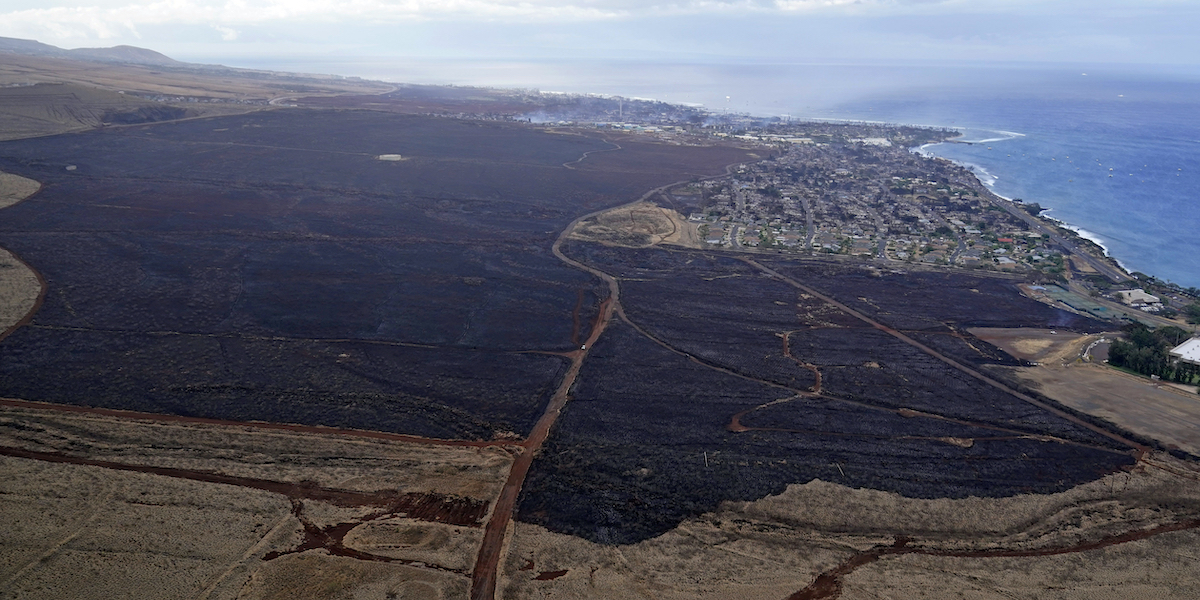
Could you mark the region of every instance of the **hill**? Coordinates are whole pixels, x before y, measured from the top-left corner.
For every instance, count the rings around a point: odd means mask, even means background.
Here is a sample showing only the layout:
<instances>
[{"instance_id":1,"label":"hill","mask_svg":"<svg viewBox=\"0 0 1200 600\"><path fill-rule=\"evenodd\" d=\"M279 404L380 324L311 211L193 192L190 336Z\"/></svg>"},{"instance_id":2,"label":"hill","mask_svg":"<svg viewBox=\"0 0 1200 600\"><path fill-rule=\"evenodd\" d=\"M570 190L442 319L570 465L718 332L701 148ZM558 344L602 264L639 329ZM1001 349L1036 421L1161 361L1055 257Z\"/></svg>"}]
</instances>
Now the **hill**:
<instances>
[{"instance_id":1,"label":"hill","mask_svg":"<svg viewBox=\"0 0 1200 600\"><path fill-rule=\"evenodd\" d=\"M181 62L151 50L129 46L67 50L32 40L0 38L0 141L85 130L100 127L243 113L264 108L272 101L297 95L324 97L351 94L368 96L389 91L393 86L352 78L270 72Z\"/></svg>"},{"instance_id":2,"label":"hill","mask_svg":"<svg viewBox=\"0 0 1200 600\"><path fill-rule=\"evenodd\" d=\"M14 38L0 37L0 53L102 62L153 65L180 65L184 64L155 51L138 47L123 45L107 48L92 48L64 49L32 40Z\"/></svg>"}]
</instances>

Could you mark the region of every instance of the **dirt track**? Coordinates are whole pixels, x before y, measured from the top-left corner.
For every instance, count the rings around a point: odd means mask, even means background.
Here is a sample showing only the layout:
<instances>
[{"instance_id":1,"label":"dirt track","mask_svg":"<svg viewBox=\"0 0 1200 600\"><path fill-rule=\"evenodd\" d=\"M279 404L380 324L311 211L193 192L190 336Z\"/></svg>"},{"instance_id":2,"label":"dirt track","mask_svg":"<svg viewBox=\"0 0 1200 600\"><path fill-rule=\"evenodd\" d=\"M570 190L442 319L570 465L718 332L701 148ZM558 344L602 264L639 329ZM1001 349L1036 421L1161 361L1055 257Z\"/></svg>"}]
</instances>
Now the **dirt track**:
<instances>
[{"instance_id":1,"label":"dirt track","mask_svg":"<svg viewBox=\"0 0 1200 600\"><path fill-rule=\"evenodd\" d=\"M1200 573L1191 557L1200 530L1196 508L1198 490L1192 464L1158 454L1131 471L1112 474L1064 492L999 498L919 499L868 489L855 489L820 480L789 486L784 493L752 502L727 502L713 512L691 519L663 536L629 545L608 546L550 532L533 525L519 523L507 569L512 582L505 595L515 600L597 598L631 599L651 597L675 600L755 598L828 597L840 586L843 598L861 600L884 598L1055 598L1063 600L1192 597L1200 584ZM544 582L533 577L538 571L569 570L556 581ZM522 563L537 566L521 572Z\"/></svg>"},{"instance_id":2,"label":"dirt track","mask_svg":"<svg viewBox=\"0 0 1200 600\"><path fill-rule=\"evenodd\" d=\"M1089 542L1059 547L1053 547L1025 550L995 550L957 551L910 547L908 538L900 537L890 546L879 546L855 555L833 569L823 573L809 586L789 596L787 600L832 600L841 596L844 578L860 567L879 560L884 557L911 554L930 556L960 558L1003 558L1042 557L1086 552L1147 539L1163 534L1200 528L1200 519L1191 519L1143 530L1130 531Z\"/></svg>"},{"instance_id":3,"label":"dirt track","mask_svg":"<svg viewBox=\"0 0 1200 600\"><path fill-rule=\"evenodd\" d=\"M898 331L884 325L816 290L748 258L741 258L744 262L836 307L842 311L914 347L962 372L1004 392L1067 420L1077 425L1114 440L1128 447L1137 455L1144 455L1149 448L1141 444L1101 427L1095 425L1010 388L1002 383L976 370L951 359L929 347Z\"/></svg>"},{"instance_id":4,"label":"dirt track","mask_svg":"<svg viewBox=\"0 0 1200 600\"><path fill-rule=\"evenodd\" d=\"M72 413L100 415L128 419L133 419L171 423L186 423L287 431L302 433L330 434L404 442L408 443L463 447L497 447L514 446L518 442L511 440L477 441L469 440L451 440L430 438L385 432L283 423L232 421L156 413L151 413L81 406L53 404L5 398L0 398L0 405Z\"/></svg>"},{"instance_id":5,"label":"dirt track","mask_svg":"<svg viewBox=\"0 0 1200 600\"><path fill-rule=\"evenodd\" d=\"M0 446L0 455L49 462L98 467L115 470L133 472L255 489L284 495L295 501L306 499L315 500L341 507L374 507L382 509L377 515L402 513L415 519L477 527L487 510L487 503L463 498L444 497L436 494L399 494L392 490L380 490L368 493L325 487L314 484L277 481L234 476L219 473L158 466L129 464L66 455L58 453L33 451L20 448Z\"/></svg>"},{"instance_id":6,"label":"dirt track","mask_svg":"<svg viewBox=\"0 0 1200 600\"><path fill-rule=\"evenodd\" d=\"M570 391L588 353L616 313L628 322L620 307L620 291L618 281L610 275L569 258L561 250L561 246L579 224L613 209L605 209L576 218L563 230L552 246L553 254L565 263L598 277L609 286L610 296L602 303L589 337L580 349L569 354L572 363L546 409L526 440L521 444L522 452L515 459L509 476L492 512L492 517L485 527L485 534L472 575L471 600L492 600L495 596L499 567L504 555L505 540L518 497L533 460L568 400ZM658 194L684 182L674 182L646 192L641 198L620 208L637 205ZM729 173L731 165L726 167L725 172Z\"/></svg>"},{"instance_id":7,"label":"dirt track","mask_svg":"<svg viewBox=\"0 0 1200 600\"><path fill-rule=\"evenodd\" d=\"M521 445L522 451L514 460L509 476L495 504L491 520L487 523L483 540L472 575L471 600L481 600L494 598L499 564L503 556L504 542L520 491L536 453L541 447L566 403L571 389L586 356L586 350L581 349L573 353L572 364L565 375L562 383L529 436ZM586 343L587 347L592 347L613 315L613 301L610 297L602 303L598 318Z\"/></svg>"}]
</instances>

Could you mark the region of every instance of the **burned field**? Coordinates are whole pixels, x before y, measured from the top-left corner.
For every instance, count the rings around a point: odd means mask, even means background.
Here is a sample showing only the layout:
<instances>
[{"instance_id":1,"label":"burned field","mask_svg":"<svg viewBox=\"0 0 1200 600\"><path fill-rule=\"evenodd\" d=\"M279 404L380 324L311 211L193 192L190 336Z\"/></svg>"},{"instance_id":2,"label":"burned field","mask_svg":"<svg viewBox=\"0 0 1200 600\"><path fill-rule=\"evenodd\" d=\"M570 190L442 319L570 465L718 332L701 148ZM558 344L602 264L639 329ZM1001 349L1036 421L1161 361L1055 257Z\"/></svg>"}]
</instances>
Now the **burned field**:
<instances>
[{"instance_id":1,"label":"burned field","mask_svg":"<svg viewBox=\"0 0 1200 600\"><path fill-rule=\"evenodd\" d=\"M4 211L0 242L43 275L49 292L32 322L0 343L0 396L229 419L296 422L470 439L528 433L569 363L560 354L579 347L607 291L597 279L560 262L549 250L559 231L580 214L621 203L665 183L716 173L747 155L734 147L683 148L626 142L620 152L585 153L614 147L597 137L549 134L530 127L357 111L279 111L10 142L0 145L0 168L44 183L41 193ZM401 161L378 161L382 154L400 154Z\"/></svg>"},{"instance_id":2,"label":"burned field","mask_svg":"<svg viewBox=\"0 0 1200 600\"><path fill-rule=\"evenodd\" d=\"M726 500L754 500L814 479L926 498L998 497L1062 491L1132 464L1131 446L1121 436L988 377L982 367L1019 363L966 331L968 327L1051 327L1098 330L1102 325L1024 299L1010 280L951 272L889 273L867 263L777 259L759 255L606 246L563 235L575 218L638 199L660 185L713 175L751 155L734 147L682 147L501 124L365 111L307 110L266 112L0 144L0 169L43 182L41 193L5 211L0 241L43 275L49 291L33 320L0 343L0 397L235 420L289 422L472 440L528 437L559 387L579 373L561 415L525 480L518 515L523 521L607 544L636 542L661 534ZM607 321L603 335L584 352L580 346ZM617 278L617 299L601 273Z\"/></svg>"},{"instance_id":3,"label":"burned field","mask_svg":"<svg viewBox=\"0 0 1200 600\"><path fill-rule=\"evenodd\" d=\"M520 510L521 520L604 543L631 543L663 533L690 516L715 509L720 500L752 500L816 478L849 486L891 491L918 498L996 497L1061 491L1134 463L1130 445L1103 429L1059 411L1045 409L934 356L921 345L960 365L1014 364L1012 359L961 329L982 321L1029 327L1056 326L1075 317L1020 297L1011 281L949 273L886 276L859 264L803 261L746 261L724 254L656 249L622 249L576 241L563 249L571 258L618 277L626 323L613 323L592 352L552 438L530 473ZM878 327L767 272L770 268L845 306L852 304ZM1100 327L1099 323L1076 319L1070 324L1082 329Z\"/></svg>"}]
</instances>

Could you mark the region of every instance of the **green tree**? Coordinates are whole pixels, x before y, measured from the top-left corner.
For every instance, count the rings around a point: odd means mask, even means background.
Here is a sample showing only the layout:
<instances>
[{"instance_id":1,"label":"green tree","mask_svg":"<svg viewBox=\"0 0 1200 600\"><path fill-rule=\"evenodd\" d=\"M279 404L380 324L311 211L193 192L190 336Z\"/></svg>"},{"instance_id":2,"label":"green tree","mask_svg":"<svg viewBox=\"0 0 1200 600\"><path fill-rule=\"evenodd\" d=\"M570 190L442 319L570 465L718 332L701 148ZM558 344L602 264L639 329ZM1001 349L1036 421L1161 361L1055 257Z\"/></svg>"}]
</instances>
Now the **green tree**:
<instances>
[{"instance_id":1,"label":"green tree","mask_svg":"<svg viewBox=\"0 0 1200 600\"><path fill-rule=\"evenodd\" d=\"M1184 314L1188 323L1195 324L1200 324L1200 303L1192 303L1183 309Z\"/></svg>"},{"instance_id":2,"label":"green tree","mask_svg":"<svg viewBox=\"0 0 1200 600\"><path fill-rule=\"evenodd\" d=\"M1123 367L1145 375L1154 375L1169 380L1176 380L1184 374L1169 354L1169 350L1188 338L1189 333L1177 327L1163 327L1155 330L1139 323L1134 323L1122 328L1128 340L1117 340L1109 348L1109 363L1113 365Z\"/></svg>"}]
</instances>

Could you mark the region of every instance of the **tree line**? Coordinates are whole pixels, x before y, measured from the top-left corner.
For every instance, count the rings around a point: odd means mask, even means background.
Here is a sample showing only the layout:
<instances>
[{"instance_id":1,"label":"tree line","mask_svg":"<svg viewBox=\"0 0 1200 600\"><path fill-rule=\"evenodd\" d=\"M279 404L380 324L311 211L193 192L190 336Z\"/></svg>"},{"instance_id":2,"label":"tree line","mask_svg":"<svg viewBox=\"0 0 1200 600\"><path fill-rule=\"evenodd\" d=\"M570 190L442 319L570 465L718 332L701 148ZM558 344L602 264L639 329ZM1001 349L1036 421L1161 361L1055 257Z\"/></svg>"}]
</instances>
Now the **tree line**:
<instances>
[{"instance_id":1,"label":"tree line","mask_svg":"<svg viewBox=\"0 0 1200 600\"><path fill-rule=\"evenodd\" d=\"M1108 364L1129 369L1142 374L1156 376L1164 380L1188 384L1197 383L1200 378L1200 366L1175 360L1168 352L1191 337L1189 332L1179 327L1169 326L1152 329L1141 323L1131 323L1122 328L1128 339L1114 341L1109 348Z\"/></svg>"}]
</instances>

